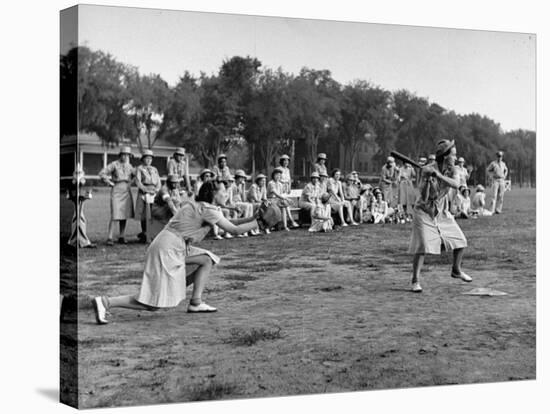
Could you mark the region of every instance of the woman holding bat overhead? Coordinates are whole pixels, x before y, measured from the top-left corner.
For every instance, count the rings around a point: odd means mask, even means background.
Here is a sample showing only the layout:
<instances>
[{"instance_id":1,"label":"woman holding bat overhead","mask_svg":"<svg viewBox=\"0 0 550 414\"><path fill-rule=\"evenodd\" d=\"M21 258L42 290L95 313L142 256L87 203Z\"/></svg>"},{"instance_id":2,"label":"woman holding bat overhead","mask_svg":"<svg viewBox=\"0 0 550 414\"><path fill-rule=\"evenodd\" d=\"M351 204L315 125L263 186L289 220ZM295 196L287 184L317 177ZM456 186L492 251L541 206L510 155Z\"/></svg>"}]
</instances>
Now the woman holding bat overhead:
<instances>
[{"instance_id":1,"label":"woman holding bat overhead","mask_svg":"<svg viewBox=\"0 0 550 414\"><path fill-rule=\"evenodd\" d=\"M414 205L414 212L411 241L409 247L409 253L414 254L413 263L412 292L421 292L422 288L419 282L420 273L426 254L440 254L442 244L445 250L453 250L453 263L450 277L460 279L466 282L471 282L472 278L463 272L461 267L464 249L467 245L466 238L449 210L449 200L448 193L451 188L457 189L459 185L459 172L455 166L456 156L456 150L454 141L446 140L441 140L437 143L436 152L436 162L422 167L420 171L419 188L420 193Z\"/></svg>"},{"instance_id":2,"label":"woman holding bat overhead","mask_svg":"<svg viewBox=\"0 0 550 414\"><path fill-rule=\"evenodd\" d=\"M93 302L97 324L109 323L106 318L108 310L116 307L144 311L154 311L164 308L176 307L186 296L186 286L193 284L192 296L186 311L193 313L202 312L215 312L216 308L208 305L202 301L202 293L213 266L219 262L220 258L208 251L194 246L208 234L212 226L216 225L228 232L239 234L272 224L266 211L259 210L258 216L229 221L224 217L220 208L216 206L225 204L227 195L224 183L209 181L202 185L195 201L190 200L184 203L164 228L155 238L147 249L141 287L137 294L114 297L101 296L93 298ZM196 270L188 272L187 265L199 266Z\"/></svg>"}]
</instances>

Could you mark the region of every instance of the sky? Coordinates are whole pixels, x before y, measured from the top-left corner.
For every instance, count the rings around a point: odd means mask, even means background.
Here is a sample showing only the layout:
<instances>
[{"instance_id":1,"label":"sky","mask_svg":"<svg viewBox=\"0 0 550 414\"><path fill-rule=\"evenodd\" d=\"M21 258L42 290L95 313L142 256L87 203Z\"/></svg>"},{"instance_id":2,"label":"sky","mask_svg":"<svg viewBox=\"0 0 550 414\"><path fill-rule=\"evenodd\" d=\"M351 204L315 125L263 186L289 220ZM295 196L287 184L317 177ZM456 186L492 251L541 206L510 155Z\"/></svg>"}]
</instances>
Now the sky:
<instances>
[{"instance_id":1,"label":"sky","mask_svg":"<svg viewBox=\"0 0 550 414\"><path fill-rule=\"evenodd\" d=\"M494 119L505 131L519 128L536 130L536 37L532 34L451 29L252 16L83 5L79 11L79 44L111 53L118 61L137 66L142 74L159 73L170 85L174 85L185 70L197 75L202 71L208 74L216 73L224 60L235 55L257 57L267 69L282 67L285 72L298 73L302 67L330 70L334 78L342 84L361 78L391 91L406 89L461 114L476 112ZM62 45L62 54L68 45Z\"/></svg>"}]
</instances>

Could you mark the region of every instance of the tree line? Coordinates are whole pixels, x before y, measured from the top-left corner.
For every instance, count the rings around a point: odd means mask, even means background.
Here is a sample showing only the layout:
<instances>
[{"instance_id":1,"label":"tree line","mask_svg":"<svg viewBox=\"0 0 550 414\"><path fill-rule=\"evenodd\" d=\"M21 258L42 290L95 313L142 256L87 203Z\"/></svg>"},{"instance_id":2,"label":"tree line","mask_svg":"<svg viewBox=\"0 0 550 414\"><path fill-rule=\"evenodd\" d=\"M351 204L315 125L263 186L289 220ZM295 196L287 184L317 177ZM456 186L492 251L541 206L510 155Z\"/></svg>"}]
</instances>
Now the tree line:
<instances>
[{"instance_id":1,"label":"tree line","mask_svg":"<svg viewBox=\"0 0 550 414\"><path fill-rule=\"evenodd\" d=\"M316 154L341 143L345 170L357 169L357 156L361 148L368 147L374 155L367 172L378 172L390 150L395 149L416 159L432 152L436 141L442 138L456 139L460 155L465 158L475 182L485 182L485 169L497 150L503 150L514 183L534 185L536 174L536 135L534 131L520 129L504 132L498 122L477 113L459 114L404 89L392 92L365 80L357 80L344 85L333 79L330 71L303 67L297 75L279 69L264 68L258 58L235 56L223 61L217 73L195 76L185 71L173 88L157 74L142 74L133 66L119 62L108 53L81 46L73 48L60 58L61 100L62 109L61 135L75 134L77 130L96 133L106 144L128 139L143 147L141 136L147 137L145 146L152 148L160 138L187 149L203 166L212 166L218 154L246 147L250 163L254 162L256 169L266 171L274 165L279 154L291 152L295 141L304 142L309 163L315 162Z\"/></svg>"}]
</instances>

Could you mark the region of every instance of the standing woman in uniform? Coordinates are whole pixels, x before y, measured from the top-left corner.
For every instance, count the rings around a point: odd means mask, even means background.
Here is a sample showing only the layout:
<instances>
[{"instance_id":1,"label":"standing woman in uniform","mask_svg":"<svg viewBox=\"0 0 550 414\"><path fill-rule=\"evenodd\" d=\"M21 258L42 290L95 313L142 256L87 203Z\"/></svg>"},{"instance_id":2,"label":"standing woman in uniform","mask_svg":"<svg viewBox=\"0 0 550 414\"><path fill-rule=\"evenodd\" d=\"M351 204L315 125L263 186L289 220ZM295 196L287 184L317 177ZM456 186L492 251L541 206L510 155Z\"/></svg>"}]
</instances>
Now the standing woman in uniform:
<instances>
[{"instance_id":1,"label":"standing woman in uniform","mask_svg":"<svg viewBox=\"0 0 550 414\"><path fill-rule=\"evenodd\" d=\"M450 277L460 279L469 283L473 279L462 271L462 261L464 253L464 249L467 245L466 238L449 210L449 200L448 193L450 189L459 187L459 175L455 166L456 150L454 141L444 140L438 141L436 149L436 163L426 165L421 169L419 183L420 195L415 204L411 239L408 252L414 255L413 260L412 292L422 292L419 280L420 274L426 254L441 254L441 244L445 250L453 250L453 263Z\"/></svg>"},{"instance_id":2,"label":"standing woman in uniform","mask_svg":"<svg viewBox=\"0 0 550 414\"><path fill-rule=\"evenodd\" d=\"M130 147L125 146L120 149L119 158L106 166L99 174L100 178L111 187L111 199L110 203L111 217L109 225L107 245L112 246L113 242L115 227L115 222L119 222L119 237L118 242L122 244L126 244L125 235L126 221L134 217L134 207L131 189L131 183L135 175L135 169L130 163L131 151Z\"/></svg>"},{"instance_id":3,"label":"standing woman in uniform","mask_svg":"<svg viewBox=\"0 0 550 414\"><path fill-rule=\"evenodd\" d=\"M228 232L239 234L257 229L259 224L255 217L231 221L224 218L220 208L216 206L225 204L227 196L223 182L211 181L203 184L195 201L188 201L182 206L149 246L146 253L145 262L140 291L136 294L113 297L99 296L92 300L95 312L96 321L99 325L108 323L107 312L116 307L142 311L156 311L160 309L177 307L186 297L186 286L193 285L191 298L186 312L196 313L214 312L218 309L202 302L202 294L213 266L219 263L220 258L209 251L193 246L204 238L215 224ZM193 272L188 272L187 265L199 265Z\"/></svg>"},{"instance_id":4,"label":"standing woman in uniform","mask_svg":"<svg viewBox=\"0 0 550 414\"><path fill-rule=\"evenodd\" d=\"M142 164L136 168L136 184L138 188L138 194L136 200L136 209L135 214L137 219L141 221L141 233L137 235L140 242L145 242L147 237L146 236L147 226L146 203L149 203L151 208L156 194L161 188L161 182L157 167L152 166L153 154L152 150L147 149L143 151L141 158Z\"/></svg>"},{"instance_id":5,"label":"standing woman in uniform","mask_svg":"<svg viewBox=\"0 0 550 414\"><path fill-rule=\"evenodd\" d=\"M283 192L286 194L290 194L291 190L291 178L289 166L290 162L290 157L285 154L280 157L279 163L280 165L279 167L282 171L281 180L280 180L283 185Z\"/></svg>"},{"instance_id":6,"label":"standing woman in uniform","mask_svg":"<svg viewBox=\"0 0 550 414\"><path fill-rule=\"evenodd\" d=\"M405 212L408 222L409 220L409 216L412 216L413 206L415 202L416 196L414 185L413 183L415 179L416 175L415 169L408 163L404 163L404 165L399 171L399 190L398 192L399 204L403 209L404 214Z\"/></svg>"},{"instance_id":7,"label":"standing woman in uniform","mask_svg":"<svg viewBox=\"0 0 550 414\"><path fill-rule=\"evenodd\" d=\"M175 175L179 176L185 187L186 193L191 191L191 185L189 175L189 167L188 163L186 159L186 155L185 148L179 146L175 151L172 158L168 161L167 165L168 175Z\"/></svg>"}]
</instances>

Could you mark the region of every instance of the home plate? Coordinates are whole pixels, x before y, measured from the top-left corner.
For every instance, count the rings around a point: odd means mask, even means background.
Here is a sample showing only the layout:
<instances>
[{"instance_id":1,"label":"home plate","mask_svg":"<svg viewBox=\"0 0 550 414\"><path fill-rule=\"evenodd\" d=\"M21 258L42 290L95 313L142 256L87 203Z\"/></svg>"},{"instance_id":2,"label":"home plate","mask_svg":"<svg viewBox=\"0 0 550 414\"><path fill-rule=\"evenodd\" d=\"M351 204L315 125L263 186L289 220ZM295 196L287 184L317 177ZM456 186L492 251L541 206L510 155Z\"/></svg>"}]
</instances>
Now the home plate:
<instances>
[{"instance_id":1,"label":"home plate","mask_svg":"<svg viewBox=\"0 0 550 414\"><path fill-rule=\"evenodd\" d=\"M499 296L508 295L508 293L488 288L475 288L467 292L463 292L462 294L466 295L487 296Z\"/></svg>"}]
</instances>

